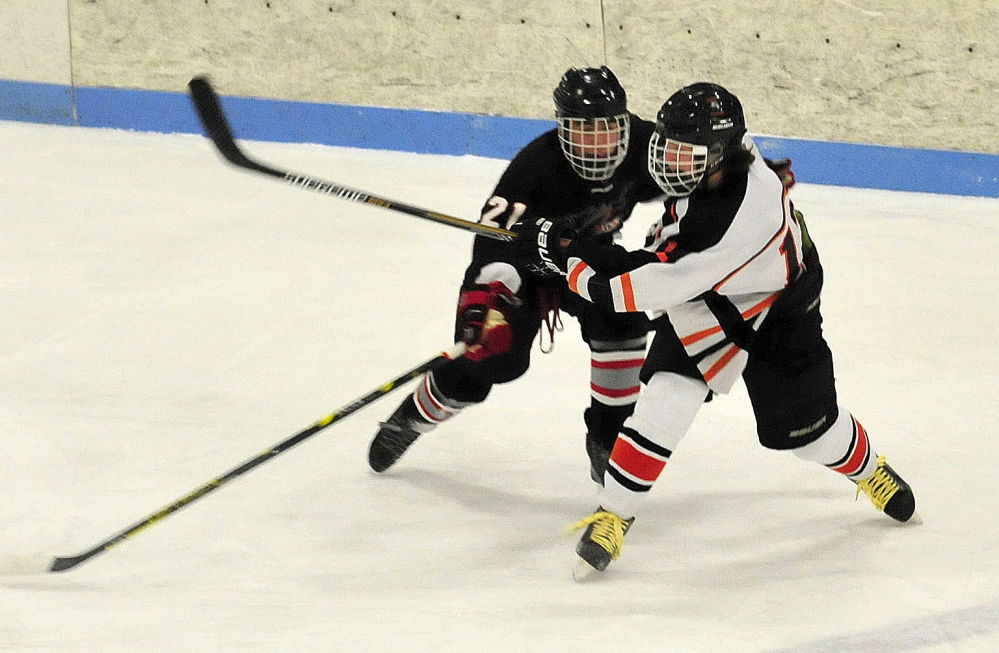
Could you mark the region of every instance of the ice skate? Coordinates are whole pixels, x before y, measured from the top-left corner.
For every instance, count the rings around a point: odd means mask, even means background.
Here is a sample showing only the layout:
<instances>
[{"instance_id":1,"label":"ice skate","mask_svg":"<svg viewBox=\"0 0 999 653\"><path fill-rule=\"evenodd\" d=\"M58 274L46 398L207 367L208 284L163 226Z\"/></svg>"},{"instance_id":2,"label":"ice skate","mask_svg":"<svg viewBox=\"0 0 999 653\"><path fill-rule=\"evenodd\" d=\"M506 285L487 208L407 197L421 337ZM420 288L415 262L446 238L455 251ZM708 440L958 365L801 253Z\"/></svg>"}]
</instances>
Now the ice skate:
<instances>
[{"instance_id":1,"label":"ice skate","mask_svg":"<svg viewBox=\"0 0 999 653\"><path fill-rule=\"evenodd\" d=\"M862 491L869 497L876 508L899 522L908 523L922 523L921 519L915 511L915 500L910 486L886 463L885 456L879 456L877 460L877 468L874 474L868 479L858 482L857 495Z\"/></svg>"},{"instance_id":2,"label":"ice skate","mask_svg":"<svg viewBox=\"0 0 999 653\"><path fill-rule=\"evenodd\" d=\"M600 507L593 514L569 527L570 532L586 528L575 550L579 558L572 576L577 582L585 580L597 572L604 571L612 560L617 559L620 555L625 535L634 521L634 517L625 519Z\"/></svg>"},{"instance_id":3,"label":"ice skate","mask_svg":"<svg viewBox=\"0 0 999 653\"><path fill-rule=\"evenodd\" d=\"M602 486L604 473L607 467L611 451L607 449L592 434L588 432L586 436L586 441L585 446L591 465L590 471L592 480Z\"/></svg>"},{"instance_id":4,"label":"ice skate","mask_svg":"<svg viewBox=\"0 0 999 653\"><path fill-rule=\"evenodd\" d=\"M386 421L380 424L380 429L370 444L368 458L370 467L376 472L383 472L394 464L422 434L430 430L434 426L419 414L413 398L409 396Z\"/></svg>"}]
</instances>

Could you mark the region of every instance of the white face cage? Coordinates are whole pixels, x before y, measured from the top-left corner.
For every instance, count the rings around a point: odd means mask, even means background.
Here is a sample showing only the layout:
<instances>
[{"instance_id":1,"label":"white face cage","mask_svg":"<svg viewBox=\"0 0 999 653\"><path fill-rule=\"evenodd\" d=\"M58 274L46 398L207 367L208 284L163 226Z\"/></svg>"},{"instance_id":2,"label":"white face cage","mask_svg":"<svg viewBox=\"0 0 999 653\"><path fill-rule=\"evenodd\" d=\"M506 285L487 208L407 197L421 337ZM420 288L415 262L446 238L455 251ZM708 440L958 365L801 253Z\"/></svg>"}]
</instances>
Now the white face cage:
<instances>
[{"instance_id":1,"label":"white face cage","mask_svg":"<svg viewBox=\"0 0 999 653\"><path fill-rule=\"evenodd\" d=\"M660 137L659 133L654 133L650 141L648 151L649 170L662 190L669 196L682 197L691 194L701 181L707 168L709 151L707 147Z\"/></svg>"},{"instance_id":2,"label":"white face cage","mask_svg":"<svg viewBox=\"0 0 999 653\"><path fill-rule=\"evenodd\" d=\"M610 178L626 156L629 140L630 115L626 113L607 118L586 119L566 117L558 118L558 135L563 152L577 174L584 179L592 181L601 181Z\"/></svg>"}]
</instances>

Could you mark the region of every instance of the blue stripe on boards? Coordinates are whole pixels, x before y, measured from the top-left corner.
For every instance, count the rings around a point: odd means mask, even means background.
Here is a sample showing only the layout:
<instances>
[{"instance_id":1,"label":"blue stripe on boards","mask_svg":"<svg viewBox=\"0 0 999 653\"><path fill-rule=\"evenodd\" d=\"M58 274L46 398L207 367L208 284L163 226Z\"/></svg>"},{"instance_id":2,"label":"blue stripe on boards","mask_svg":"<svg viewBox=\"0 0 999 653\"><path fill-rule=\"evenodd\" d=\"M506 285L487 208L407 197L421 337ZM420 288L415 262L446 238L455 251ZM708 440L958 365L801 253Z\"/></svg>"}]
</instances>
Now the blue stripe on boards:
<instances>
[{"instance_id":1,"label":"blue stripe on boards","mask_svg":"<svg viewBox=\"0 0 999 653\"><path fill-rule=\"evenodd\" d=\"M74 107L72 87L63 85L0 80L0 119L63 125L75 125Z\"/></svg>"},{"instance_id":2,"label":"blue stripe on boards","mask_svg":"<svg viewBox=\"0 0 999 653\"><path fill-rule=\"evenodd\" d=\"M510 158L528 141L555 125L552 121L532 120L419 110L257 99L240 97L222 97L223 108L238 139L317 144L461 156L468 154L494 158ZM99 88L81 88L76 92L80 126L131 129L141 131L201 133L201 127L187 94L134 90Z\"/></svg>"},{"instance_id":3,"label":"blue stripe on boards","mask_svg":"<svg viewBox=\"0 0 999 653\"><path fill-rule=\"evenodd\" d=\"M245 98L223 98L222 103L237 138L302 143L308 143L459 156L470 154L495 158L511 158L521 146L554 124L546 122L419 110L282 101L267 101Z\"/></svg>"},{"instance_id":4,"label":"blue stripe on boards","mask_svg":"<svg viewBox=\"0 0 999 653\"><path fill-rule=\"evenodd\" d=\"M798 181L827 185L959 195L999 197L999 155L895 147L757 136L755 140L762 154L769 158L790 157L793 161L793 167Z\"/></svg>"},{"instance_id":5,"label":"blue stripe on boards","mask_svg":"<svg viewBox=\"0 0 999 653\"><path fill-rule=\"evenodd\" d=\"M169 133L201 133L201 127L187 94L128 89L78 87L76 92L78 125L85 127L110 128Z\"/></svg>"},{"instance_id":6,"label":"blue stripe on boards","mask_svg":"<svg viewBox=\"0 0 999 653\"><path fill-rule=\"evenodd\" d=\"M407 109L328 104L234 97L223 97L223 104L238 139L318 144L460 156L467 154L509 160L528 141L554 126L553 121ZM805 183L890 190L976 196L999 197L999 155L829 142L757 135L756 140L764 157L792 157L798 180ZM186 93L107 88L80 87L0 80L0 119L157 132L201 133L201 127Z\"/></svg>"}]
</instances>

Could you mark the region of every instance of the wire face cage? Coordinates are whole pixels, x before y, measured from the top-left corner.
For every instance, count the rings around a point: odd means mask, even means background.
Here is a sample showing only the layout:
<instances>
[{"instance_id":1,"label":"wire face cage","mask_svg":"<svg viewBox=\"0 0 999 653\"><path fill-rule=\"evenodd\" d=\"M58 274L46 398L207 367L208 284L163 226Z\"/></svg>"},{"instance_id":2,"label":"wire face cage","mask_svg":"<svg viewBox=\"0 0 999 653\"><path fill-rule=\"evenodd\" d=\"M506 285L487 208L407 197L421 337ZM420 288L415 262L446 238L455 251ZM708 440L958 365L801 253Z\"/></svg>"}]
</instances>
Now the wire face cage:
<instances>
[{"instance_id":1,"label":"wire face cage","mask_svg":"<svg viewBox=\"0 0 999 653\"><path fill-rule=\"evenodd\" d=\"M687 143L667 138L661 138L658 133L654 133L650 141L648 150L649 168L660 187L670 196L682 197L691 194L698 185L706 172L709 150L706 146Z\"/></svg>"},{"instance_id":2,"label":"wire face cage","mask_svg":"<svg viewBox=\"0 0 999 653\"><path fill-rule=\"evenodd\" d=\"M602 181L611 177L626 155L629 141L630 129L629 114L625 113L610 117L585 119L573 117L558 117L558 135L564 154L578 175L584 179L592 181Z\"/></svg>"}]
</instances>

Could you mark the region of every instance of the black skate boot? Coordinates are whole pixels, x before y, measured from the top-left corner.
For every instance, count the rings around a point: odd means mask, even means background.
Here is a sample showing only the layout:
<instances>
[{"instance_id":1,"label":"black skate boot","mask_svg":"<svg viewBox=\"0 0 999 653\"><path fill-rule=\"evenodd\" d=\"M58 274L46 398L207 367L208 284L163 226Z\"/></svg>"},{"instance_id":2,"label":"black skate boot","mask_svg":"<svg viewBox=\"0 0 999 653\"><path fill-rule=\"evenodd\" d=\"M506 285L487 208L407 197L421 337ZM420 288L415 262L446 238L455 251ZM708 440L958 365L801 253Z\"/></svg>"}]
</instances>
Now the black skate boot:
<instances>
[{"instance_id":1,"label":"black skate boot","mask_svg":"<svg viewBox=\"0 0 999 653\"><path fill-rule=\"evenodd\" d=\"M376 472L383 472L393 465L422 434L432 429L434 425L423 418L417 409L413 397L409 396L386 421L380 424L380 429L370 444L368 458L370 467Z\"/></svg>"},{"instance_id":2,"label":"black skate boot","mask_svg":"<svg viewBox=\"0 0 999 653\"><path fill-rule=\"evenodd\" d=\"M604 482L603 477L608 464L611 451L591 432L587 432L585 446L591 465L591 479L602 486Z\"/></svg>"},{"instance_id":3,"label":"black skate boot","mask_svg":"<svg viewBox=\"0 0 999 653\"><path fill-rule=\"evenodd\" d=\"M899 522L922 523L915 511L915 501L913 493L909 485L886 463L885 456L879 456L877 460L877 468L873 476L865 480L858 482L858 495L862 491L869 497L876 508Z\"/></svg>"},{"instance_id":4,"label":"black skate boot","mask_svg":"<svg viewBox=\"0 0 999 653\"><path fill-rule=\"evenodd\" d=\"M584 411L583 415L585 424L587 428L585 448L591 463L591 479L602 486L605 472L619 433L625 420L632 414L634 406L609 406L600 404L594 400L593 404Z\"/></svg>"},{"instance_id":5,"label":"black skate boot","mask_svg":"<svg viewBox=\"0 0 999 653\"><path fill-rule=\"evenodd\" d=\"M576 548L576 552L580 559L574 571L574 578L578 581L584 580L594 572L603 572L611 561L617 559L620 555L625 535L633 523L635 518L625 519L600 507L593 514L571 526L570 531L586 528Z\"/></svg>"}]
</instances>

